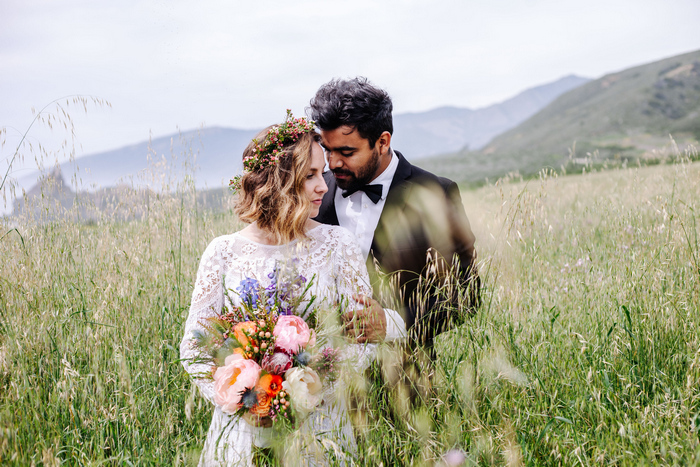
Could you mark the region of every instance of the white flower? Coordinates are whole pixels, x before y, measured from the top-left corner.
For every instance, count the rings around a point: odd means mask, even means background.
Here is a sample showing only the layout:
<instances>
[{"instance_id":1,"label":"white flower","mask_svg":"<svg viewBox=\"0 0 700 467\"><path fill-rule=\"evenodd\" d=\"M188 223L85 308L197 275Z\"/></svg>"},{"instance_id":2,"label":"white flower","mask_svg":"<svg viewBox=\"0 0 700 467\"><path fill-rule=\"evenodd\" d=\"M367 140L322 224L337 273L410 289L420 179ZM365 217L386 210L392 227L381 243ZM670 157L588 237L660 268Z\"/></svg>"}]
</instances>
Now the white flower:
<instances>
[{"instance_id":1,"label":"white flower","mask_svg":"<svg viewBox=\"0 0 700 467\"><path fill-rule=\"evenodd\" d=\"M286 372L284 376L285 380L282 384L283 389L289 394L294 408L301 416L305 416L316 408L322 402L322 383L317 373L312 369L308 367L293 367Z\"/></svg>"},{"instance_id":2,"label":"white flower","mask_svg":"<svg viewBox=\"0 0 700 467\"><path fill-rule=\"evenodd\" d=\"M461 450L457 449L452 449L446 453L443 457L443 461L445 466L452 467L460 466L464 464L466 460L466 456Z\"/></svg>"}]
</instances>

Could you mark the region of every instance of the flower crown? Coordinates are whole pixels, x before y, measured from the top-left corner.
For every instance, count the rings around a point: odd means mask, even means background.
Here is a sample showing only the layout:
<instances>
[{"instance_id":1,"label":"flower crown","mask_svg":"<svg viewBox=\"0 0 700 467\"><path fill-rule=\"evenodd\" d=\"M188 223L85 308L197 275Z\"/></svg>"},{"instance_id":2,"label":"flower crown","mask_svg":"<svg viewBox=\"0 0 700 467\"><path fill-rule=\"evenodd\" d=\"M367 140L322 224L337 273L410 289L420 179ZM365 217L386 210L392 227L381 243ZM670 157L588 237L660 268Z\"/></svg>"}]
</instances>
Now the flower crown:
<instances>
[{"instance_id":1,"label":"flower crown","mask_svg":"<svg viewBox=\"0 0 700 467\"><path fill-rule=\"evenodd\" d=\"M301 135L314 130L314 123L304 118L294 118L290 109L287 109L285 121L280 125L273 126L267 134L262 142L253 138L254 147L251 155L244 158L243 163L244 173L252 173L277 164L284 151L284 147L297 141ZM240 189L241 176L239 174L230 180L229 186L231 190L235 192Z\"/></svg>"}]
</instances>

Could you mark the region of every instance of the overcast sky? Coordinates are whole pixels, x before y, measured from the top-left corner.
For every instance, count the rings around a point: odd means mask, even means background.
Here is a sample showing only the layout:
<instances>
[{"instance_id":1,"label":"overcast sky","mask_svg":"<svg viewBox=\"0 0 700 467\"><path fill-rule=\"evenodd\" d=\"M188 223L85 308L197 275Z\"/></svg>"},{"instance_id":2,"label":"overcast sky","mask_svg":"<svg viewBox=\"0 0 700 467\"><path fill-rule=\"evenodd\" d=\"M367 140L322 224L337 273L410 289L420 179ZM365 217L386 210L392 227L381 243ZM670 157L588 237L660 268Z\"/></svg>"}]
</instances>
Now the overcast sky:
<instances>
[{"instance_id":1,"label":"overcast sky","mask_svg":"<svg viewBox=\"0 0 700 467\"><path fill-rule=\"evenodd\" d=\"M507 99L522 90L572 74L596 78L608 73L700 48L700 1L696 0L470 0L296 1L234 0L190 1L0 0L0 126L8 128L1 158L6 159L32 119L31 107L39 108L61 96L78 94L94 96L111 102L112 108L89 108L87 116L77 109L70 111L76 122L78 156L109 149L200 126L258 128L282 120L287 107L301 114L316 89L330 78L363 75L392 94L396 113L421 111L445 105L478 108ZM29 134L36 140L47 141L38 128Z\"/></svg>"}]
</instances>

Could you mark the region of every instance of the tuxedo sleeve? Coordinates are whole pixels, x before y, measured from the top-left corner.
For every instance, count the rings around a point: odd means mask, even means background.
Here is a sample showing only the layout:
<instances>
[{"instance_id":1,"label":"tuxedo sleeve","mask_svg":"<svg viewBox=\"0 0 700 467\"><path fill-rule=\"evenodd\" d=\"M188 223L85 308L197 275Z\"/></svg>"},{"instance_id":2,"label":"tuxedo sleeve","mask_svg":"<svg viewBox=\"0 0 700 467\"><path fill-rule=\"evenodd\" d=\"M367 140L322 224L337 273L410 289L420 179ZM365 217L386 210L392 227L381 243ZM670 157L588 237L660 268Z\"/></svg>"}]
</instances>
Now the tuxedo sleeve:
<instances>
[{"instance_id":1,"label":"tuxedo sleeve","mask_svg":"<svg viewBox=\"0 0 700 467\"><path fill-rule=\"evenodd\" d=\"M395 151L400 160L375 233L368 265L370 271L377 270L372 280L376 296L397 303L409 334L407 341L429 346L436 335L456 325L479 305L479 281L476 264L475 238L465 212L458 186L451 180L437 176L408 163L399 152Z\"/></svg>"},{"instance_id":2,"label":"tuxedo sleeve","mask_svg":"<svg viewBox=\"0 0 700 467\"><path fill-rule=\"evenodd\" d=\"M420 283L412 297L406 304L407 308L406 312L411 322L409 337L417 344L426 347L432 346L434 338L439 334L462 324L464 318L470 315L480 304L480 283L476 263L475 237L471 229L461 198L458 186L452 181L441 178L440 183L445 195L444 204L447 225L440 226L448 231L450 248L430 249L428 255L430 257L421 275Z\"/></svg>"},{"instance_id":3,"label":"tuxedo sleeve","mask_svg":"<svg viewBox=\"0 0 700 467\"><path fill-rule=\"evenodd\" d=\"M455 254L458 259L458 266L460 282L461 286L467 288L469 295L469 305L470 309L474 309L480 305L480 281L476 264L477 258L475 246L475 237L470 226L461 197L459 189L456 183L450 182L446 190L453 218L452 230L455 249Z\"/></svg>"}]
</instances>

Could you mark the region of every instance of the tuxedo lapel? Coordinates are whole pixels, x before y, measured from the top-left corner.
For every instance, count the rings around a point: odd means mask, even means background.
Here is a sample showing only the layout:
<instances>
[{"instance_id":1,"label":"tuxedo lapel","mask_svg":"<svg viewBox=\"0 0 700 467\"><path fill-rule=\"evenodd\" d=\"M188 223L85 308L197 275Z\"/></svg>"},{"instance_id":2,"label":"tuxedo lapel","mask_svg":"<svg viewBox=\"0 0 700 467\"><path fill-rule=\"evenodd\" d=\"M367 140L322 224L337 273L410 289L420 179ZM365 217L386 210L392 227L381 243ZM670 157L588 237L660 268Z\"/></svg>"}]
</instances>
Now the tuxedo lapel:
<instances>
[{"instance_id":1,"label":"tuxedo lapel","mask_svg":"<svg viewBox=\"0 0 700 467\"><path fill-rule=\"evenodd\" d=\"M411 176L412 171L412 167L410 163L404 158L400 152L394 151L397 156L399 160L398 166L391 183L389 190L389 194Z\"/></svg>"},{"instance_id":2,"label":"tuxedo lapel","mask_svg":"<svg viewBox=\"0 0 700 467\"><path fill-rule=\"evenodd\" d=\"M319 209L319 213L316 217L315 220L321 223L331 225L339 225L339 223L335 207L335 195L337 188L335 178L330 170L323 174L329 191L323 197L321 206Z\"/></svg>"},{"instance_id":3,"label":"tuxedo lapel","mask_svg":"<svg viewBox=\"0 0 700 467\"><path fill-rule=\"evenodd\" d=\"M399 160L399 163L391 183L385 204L374 234L372 242L371 250L377 260L381 263L381 258L383 253L377 244L377 240L378 234L377 230L383 228L385 219L384 218L388 211L387 207L397 208L405 204L405 198L404 193L412 173L412 165L404 158L400 152L394 151Z\"/></svg>"},{"instance_id":4,"label":"tuxedo lapel","mask_svg":"<svg viewBox=\"0 0 700 467\"><path fill-rule=\"evenodd\" d=\"M378 228L382 228L384 216L388 206L395 208L405 204L405 198L404 193L412 174L412 166L398 151L394 151L399 160L397 168L391 183L385 204L379 219ZM328 191L323 198L319 213L314 219L319 222L330 225L339 225L335 204L335 197L337 186L335 179L331 171L327 171L324 175L324 179L328 187ZM381 252L377 247L376 241L377 237L377 232L375 229L371 249L377 259L380 260Z\"/></svg>"}]
</instances>

